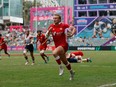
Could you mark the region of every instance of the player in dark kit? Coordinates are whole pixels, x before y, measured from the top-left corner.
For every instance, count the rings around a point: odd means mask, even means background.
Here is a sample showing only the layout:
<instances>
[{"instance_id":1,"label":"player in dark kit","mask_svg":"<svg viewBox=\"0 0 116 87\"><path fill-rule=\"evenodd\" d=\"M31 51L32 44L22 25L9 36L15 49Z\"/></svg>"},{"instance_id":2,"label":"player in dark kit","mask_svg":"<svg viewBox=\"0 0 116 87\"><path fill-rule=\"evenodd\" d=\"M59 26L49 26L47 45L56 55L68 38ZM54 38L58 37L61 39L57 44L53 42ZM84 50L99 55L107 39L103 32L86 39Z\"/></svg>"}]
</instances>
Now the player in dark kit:
<instances>
[{"instance_id":1,"label":"player in dark kit","mask_svg":"<svg viewBox=\"0 0 116 87\"><path fill-rule=\"evenodd\" d=\"M34 65L35 61L34 62L35 59L33 53L34 49L33 44L33 37L31 36L29 31L26 31L26 33L24 43L25 48L23 52L24 58L25 56L26 61L25 65L27 65L29 62L28 58L26 54L29 50L30 53L31 58L32 56L32 64L30 65Z\"/></svg>"}]
</instances>

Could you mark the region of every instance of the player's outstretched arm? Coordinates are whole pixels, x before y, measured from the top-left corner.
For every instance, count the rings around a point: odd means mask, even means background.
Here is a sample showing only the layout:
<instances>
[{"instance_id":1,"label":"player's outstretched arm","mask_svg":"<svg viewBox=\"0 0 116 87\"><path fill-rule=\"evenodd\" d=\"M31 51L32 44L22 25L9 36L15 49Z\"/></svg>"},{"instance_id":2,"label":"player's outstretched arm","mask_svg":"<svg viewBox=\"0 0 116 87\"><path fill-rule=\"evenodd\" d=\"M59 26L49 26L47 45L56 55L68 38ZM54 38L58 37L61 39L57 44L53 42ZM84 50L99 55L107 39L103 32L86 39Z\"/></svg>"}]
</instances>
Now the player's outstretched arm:
<instances>
[{"instance_id":1,"label":"player's outstretched arm","mask_svg":"<svg viewBox=\"0 0 116 87\"><path fill-rule=\"evenodd\" d=\"M47 40L48 38L49 37L51 33L52 27L50 27L46 33L45 36Z\"/></svg>"},{"instance_id":2,"label":"player's outstretched arm","mask_svg":"<svg viewBox=\"0 0 116 87\"><path fill-rule=\"evenodd\" d=\"M43 45L47 42L47 38L42 44Z\"/></svg>"}]
</instances>

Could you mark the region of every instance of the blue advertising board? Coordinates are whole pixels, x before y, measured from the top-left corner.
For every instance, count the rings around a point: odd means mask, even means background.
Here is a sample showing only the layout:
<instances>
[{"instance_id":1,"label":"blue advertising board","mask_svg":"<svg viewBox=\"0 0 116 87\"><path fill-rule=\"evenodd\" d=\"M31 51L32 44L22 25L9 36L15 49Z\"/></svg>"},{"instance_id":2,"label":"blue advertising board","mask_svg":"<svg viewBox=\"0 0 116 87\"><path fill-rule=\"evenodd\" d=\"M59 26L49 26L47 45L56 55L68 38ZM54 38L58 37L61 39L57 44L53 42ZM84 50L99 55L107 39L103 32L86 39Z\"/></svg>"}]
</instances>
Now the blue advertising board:
<instances>
[{"instance_id":1,"label":"blue advertising board","mask_svg":"<svg viewBox=\"0 0 116 87\"><path fill-rule=\"evenodd\" d=\"M69 40L73 42L70 42L70 46L109 46L113 45L111 46L116 46L116 38L114 38L114 34L113 34L111 26L113 25L113 19L115 19L116 21L116 4L114 3L104 3L100 4L102 3L92 4L78 4L78 0L74 0L74 24L77 30L77 32L75 36L75 37L77 37L72 40ZM99 30L101 31L97 31L95 28L96 24L97 20L99 24ZM90 13L94 13L96 15L92 16L90 15ZM99 14L105 13L106 11L106 15L102 15L102 16ZM110 16L110 15L112 12L114 16ZM80 14L85 14L81 16ZM112 11L111 13L109 12ZM100 24L101 23L103 24ZM112 39L113 38L115 39Z\"/></svg>"}]
</instances>

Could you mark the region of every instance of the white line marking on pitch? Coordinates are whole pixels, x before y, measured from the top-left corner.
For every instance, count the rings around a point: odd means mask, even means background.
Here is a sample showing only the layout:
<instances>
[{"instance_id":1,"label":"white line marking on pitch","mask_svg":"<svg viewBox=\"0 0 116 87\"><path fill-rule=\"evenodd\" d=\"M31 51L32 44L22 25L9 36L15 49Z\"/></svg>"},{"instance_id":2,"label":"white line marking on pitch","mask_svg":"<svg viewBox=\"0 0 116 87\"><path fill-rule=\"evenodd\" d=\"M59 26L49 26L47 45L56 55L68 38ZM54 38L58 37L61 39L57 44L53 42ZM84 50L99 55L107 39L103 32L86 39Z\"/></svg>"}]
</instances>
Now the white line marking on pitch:
<instances>
[{"instance_id":1,"label":"white line marking on pitch","mask_svg":"<svg viewBox=\"0 0 116 87\"><path fill-rule=\"evenodd\" d=\"M111 87L116 85L116 83L111 83L113 84L107 84L99 86L97 87Z\"/></svg>"},{"instance_id":2,"label":"white line marking on pitch","mask_svg":"<svg viewBox=\"0 0 116 87\"><path fill-rule=\"evenodd\" d=\"M94 65L90 66L92 65L80 65L78 66L85 67L113 67L115 66L111 66L103 65L102 66Z\"/></svg>"}]
</instances>

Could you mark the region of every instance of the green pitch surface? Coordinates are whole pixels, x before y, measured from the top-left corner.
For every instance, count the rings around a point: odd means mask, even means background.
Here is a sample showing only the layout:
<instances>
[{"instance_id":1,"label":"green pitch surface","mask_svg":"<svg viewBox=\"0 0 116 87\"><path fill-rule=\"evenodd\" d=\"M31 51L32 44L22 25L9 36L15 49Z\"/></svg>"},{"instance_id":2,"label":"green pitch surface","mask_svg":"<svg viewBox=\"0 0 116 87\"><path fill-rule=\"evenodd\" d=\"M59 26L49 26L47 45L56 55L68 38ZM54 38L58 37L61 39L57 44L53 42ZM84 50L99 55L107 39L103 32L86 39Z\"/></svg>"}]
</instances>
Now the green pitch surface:
<instances>
[{"instance_id":1,"label":"green pitch surface","mask_svg":"<svg viewBox=\"0 0 116 87\"><path fill-rule=\"evenodd\" d=\"M15 52L16 53L11 52L11 57L9 58L6 56L2 56L2 58L0 61L0 87L116 87L116 51L83 51L84 53L84 57L82 58L86 58L88 57L92 58L92 63L76 63L72 64L72 67L75 71L75 77L73 81L69 81L69 74L68 70L64 67L65 71L63 75L64 76L59 76L58 73L58 66L52 56L48 56L50 57L50 61L46 65L40 56L37 56L37 51L35 54L36 61L35 65L32 66L31 63L31 59L29 55L30 63L29 65L24 65L25 61L21 53L17 52L21 55L16 55L17 53ZM3 52L2 55L4 54Z\"/></svg>"}]
</instances>

